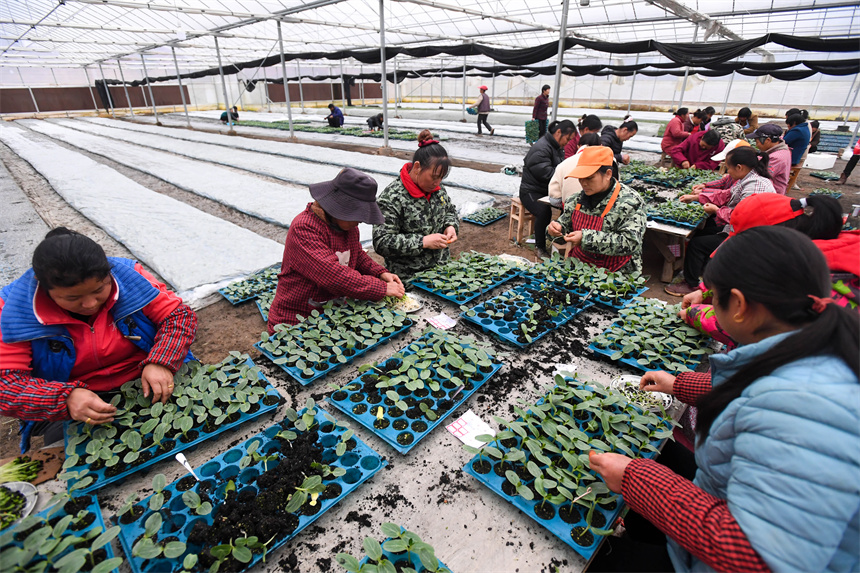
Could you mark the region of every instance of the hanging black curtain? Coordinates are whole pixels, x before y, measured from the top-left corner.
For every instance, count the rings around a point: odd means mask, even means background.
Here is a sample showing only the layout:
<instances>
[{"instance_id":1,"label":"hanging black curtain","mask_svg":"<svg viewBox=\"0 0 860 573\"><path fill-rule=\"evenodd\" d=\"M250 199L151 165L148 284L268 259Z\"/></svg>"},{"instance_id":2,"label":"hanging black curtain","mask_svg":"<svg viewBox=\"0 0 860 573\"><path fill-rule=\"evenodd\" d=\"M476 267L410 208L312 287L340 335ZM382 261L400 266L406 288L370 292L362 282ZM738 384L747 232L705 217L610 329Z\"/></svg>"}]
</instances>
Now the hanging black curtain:
<instances>
[{"instance_id":1,"label":"hanging black curtain","mask_svg":"<svg viewBox=\"0 0 860 573\"><path fill-rule=\"evenodd\" d=\"M110 101L108 97L107 87L104 81L100 79L95 79L95 87L97 94L98 92L99 99L106 112L110 113Z\"/></svg>"}]
</instances>

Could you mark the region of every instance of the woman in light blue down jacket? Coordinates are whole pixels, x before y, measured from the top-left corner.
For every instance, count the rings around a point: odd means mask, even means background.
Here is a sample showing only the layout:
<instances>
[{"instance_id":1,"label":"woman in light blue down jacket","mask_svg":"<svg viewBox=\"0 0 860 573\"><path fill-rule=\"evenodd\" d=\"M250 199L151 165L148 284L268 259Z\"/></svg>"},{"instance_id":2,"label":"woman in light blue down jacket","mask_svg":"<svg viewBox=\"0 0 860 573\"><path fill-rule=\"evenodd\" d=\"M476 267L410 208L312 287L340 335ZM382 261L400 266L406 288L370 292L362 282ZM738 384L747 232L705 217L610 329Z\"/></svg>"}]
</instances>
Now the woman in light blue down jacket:
<instances>
[{"instance_id":1,"label":"woman in light blue down jacket","mask_svg":"<svg viewBox=\"0 0 860 573\"><path fill-rule=\"evenodd\" d=\"M592 455L591 466L602 475L611 490L623 493L625 503L668 536L668 554L675 571L857 571L860 564L860 393L858 354L860 343L860 316L830 301L830 275L824 257L812 241L795 230L779 227L757 227L735 235L722 245L705 271L704 282L714 293L716 317L740 347L726 354L711 356L711 374L651 372L642 377L641 388L672 393L681 401L698 406L696 459L698 470L692 483L654 460L632 459L613 453Z\"/></svg>"}]
</instances>

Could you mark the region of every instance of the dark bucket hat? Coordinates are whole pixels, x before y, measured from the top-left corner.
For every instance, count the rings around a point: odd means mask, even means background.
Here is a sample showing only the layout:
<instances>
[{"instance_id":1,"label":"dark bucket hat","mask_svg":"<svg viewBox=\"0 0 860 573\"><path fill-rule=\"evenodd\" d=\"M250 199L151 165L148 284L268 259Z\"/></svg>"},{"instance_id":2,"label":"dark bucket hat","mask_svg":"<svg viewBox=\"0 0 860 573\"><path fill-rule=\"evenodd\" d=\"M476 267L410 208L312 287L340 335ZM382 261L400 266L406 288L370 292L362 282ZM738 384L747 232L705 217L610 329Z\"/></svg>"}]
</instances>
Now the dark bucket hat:
<instances>
[{"instance_id":1,"label":"dark bucket hat","mask_svg":"<svg viewBox=\"0 0 860 573\"><path fill-rule=\"evenodd\" d=\"M385 223L385 219L376 202L377 182L367 174L352 168L343 168L333 180L308 185L312 196L330 216L345 221L357 221L377 225Z\"/></svg>"}]
</instances>

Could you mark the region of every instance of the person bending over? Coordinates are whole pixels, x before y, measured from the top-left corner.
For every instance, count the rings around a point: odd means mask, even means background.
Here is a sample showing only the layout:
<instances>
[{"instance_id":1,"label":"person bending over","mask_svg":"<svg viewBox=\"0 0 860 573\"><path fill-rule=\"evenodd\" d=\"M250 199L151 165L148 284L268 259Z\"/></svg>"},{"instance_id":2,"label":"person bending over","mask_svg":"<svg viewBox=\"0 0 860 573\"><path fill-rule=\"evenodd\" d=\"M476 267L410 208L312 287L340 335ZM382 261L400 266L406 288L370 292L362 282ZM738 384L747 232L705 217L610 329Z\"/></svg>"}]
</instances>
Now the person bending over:
<instances>
[{"instance_id":1,"label":"person bending over","mask_svg":"<svg viewBox=\"0 0 860 573\"><path fill-rule=\"evenodd\" d=\"M689 116L689 111L687 107L683 107L674 112L674 117L667 123L661 142L661 148L663 152L668 154L670 150L684 142L691 135L690 131L684 129L684 125Z\"/></svg>"},{"instance_id":2,"label":"person bending over","mask_svg":"<svg viewBox=\"0 0 860 573\"><path fill-rule=\"evenodd\" d=\"M580 155L576 167L565 177L578 179L582 189L580 193L568 199L560 219L549 224L548 233L554 237L564 237L564 241L574 245L568 255L590 264L611 270L631 273L642 269L642 243L647 221L644 203L640 195L612 176L613 155L611 149L601 146L585 148Z\"/></svg>"},{"instance_id":3,"label":"person bending over","mask_svg":"<svg viewBox=\"0 0 860 573\"><path fill-rule=\"evenodd\" d=\"M546 229L552 218L552 210L550 204L538 200L547 195L550 181L557 167L563 161L563 149L575 132L575 127L571 120L553 121L547 133L530 148L524 159L523 173L519 191L519 197L526 209L535 216L534 228L536 255L541 258L549 256L546 250Z\"/></svg>"},{"instance_id":4,"label":"person bending over","mask_svg":"<svg viewBox=\"0 0 860 573\"><path fill-rule=\"evenodd\" d=\"M714 170L719 169L719 162L714 160L713 156L724 150L725 144L715 131L695 132L683 142L670 150L670 155L675 166L685 169Z\"/></svg>"},{"instance_id":5,"label":"person bending over","mask_svg":"<svg viewBox=\"0 0 860 573\"><path fill-rule=\"evenodd\" d=\"M386 221L373 227L373 246L376 253L384 257L386 266L406 280L416 273L433 267L450 259L448 245L457 240L459 221L456 208L441 183L450 171L451 161L445 149L432 136L430 130L424 130L418 134L418 148L411 162L404 164L397 179L391 182L380 195L379 205Z\"/></svg>"},{"instance_id":6,"label":"person bending over","mask_svg":"<svg viewBox=\"0 0 860 573\"><path fill-rule=\"evenodd\" d=\"M615 155L615 159L618 164L629 164L630 158L628 154L622 153L623 143L635 136L638 130L638 125L635 121L629 120L622 123L619 128L609 125L603 128L601 135L601 144L611 149ZM619 174L615 173L616 179Z\"/></svg>"},{"instance_id":7,"label":"person bending over","mask_svg":"<svg viewBox=\"0 0 860 573\"><path fill-rule=\"evenodd\" d=\"M377 114L377 115L369 117L366 121L370 130L371 131L382 130L384 127L384 117L382 113Z\"/></svg>"},{"instance_id":8,"label":"person bending over","mask_svg":"<svg viewBox=\"0 0 860 573\"><path fill-rule=\"evenodd\" d=\"M288 231L276 293L269 311L268 328L270 335L277 324L297 324L299 315L307 317L312 310L335 298L344 297L362 300L378 301L387 296L403 296L404 288L399 277L373 261L361 246L358 225L362 222L374 224L382 223L384 218L376 202L377 182L368 175L352 168L344 168L333 180L309 185L309 189L314 201L292 221Z\"/></svg>"},{"instance_id":9,"label":"person bending over","mask_svg":"<svg viewBox=\"0 0 860 573\"><path fill-rule=\"evenodd\" d=\"M229 116L227 111L222 112L220 117L220 121L224 124L226 124L230 121L236 122L239 118L238 110L237 106L233 106L229 111Z\"/></svg>"},{"instance_id":10,"label":"person bending over","mask_svg":"<svg viewBox=\"0 0 860 573\"><path fill-rule=\"evenodd\" d=\"M674 374L660 371L644 374L639 385L643 390L664 392L697 409L696 477L690 482L656 460L634 459L615 453L590 454L590 465L613 492L621 493L633 512L645 518L640 531L632 531L629 517L626 538L610 539L612 554L598 554L590 570L613 571L612 555L642 564L642 556L625 546L648 529L668 540L659 570L692 571L856 571L860 565L860 490L857 486L860 473L860 389L857 354L860 316L830 301L830 275L824 257L809 238L794 230L777 227L758 227L736 235L722 245L705 271L704 282L714 292L714 307L721 325L740 346L730 352L710 356L710 372ZM649 566L659 561L651 556Z\"/></svg>"},{"instance_id":11,"label":"person bending over","mask_svg":"<svg viewBox=\"0 0 860 573\"><path fill-rule=\"evenodd\" d=\"M197 320L193 311L177 296L134 261L122 258L108 258L98 244L82 234L60 227L49 232L34 251L31 269L0 291L0 414L27 422L58 422L70 419L93 425L111 422L117 409L97 394L112 391L129 381L141 378L144 396L165 403L173 393L175 373L185 361L194 357L188 352L196 333ZM44 433L48 444L62 437L62 424L23 424L22 450L29 449L29 435Z\"/></svg>"}]
</instances>

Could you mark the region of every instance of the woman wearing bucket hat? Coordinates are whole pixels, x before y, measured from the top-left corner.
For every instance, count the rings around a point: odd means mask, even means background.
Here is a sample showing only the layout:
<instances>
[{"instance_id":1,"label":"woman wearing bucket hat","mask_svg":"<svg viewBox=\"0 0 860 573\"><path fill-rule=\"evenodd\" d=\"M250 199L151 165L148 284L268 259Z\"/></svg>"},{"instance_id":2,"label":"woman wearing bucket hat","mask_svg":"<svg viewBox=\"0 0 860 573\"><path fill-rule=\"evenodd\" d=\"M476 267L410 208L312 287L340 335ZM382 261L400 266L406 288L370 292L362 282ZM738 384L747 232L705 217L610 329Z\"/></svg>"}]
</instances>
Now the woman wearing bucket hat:
<instances>
[{"instance_id":1,"label":"woman wearing bucket hat","mask_svg":"<svg viewBox=\"0 0 860 573\"><path fill-rule=\"evenodd\" d=\"M273 333L275 324L294 324L298 322L297 315L307 316L313 309L332 299L340 297L377 301L386 296L402 297L405 291L400 279L372 260L360 246L358 223L381 224L385 219L376 203L377 182L366 174L351 168L344 168L333 180L310 185L310 192L315 201L294 219L288 231L276 294L269 311L268 324L269 334Z\"/></svg>"},{"instance_id":2,"label":"woman wearing bucket hat","mask_svg":"<svg viewBox=\"0 0 860 573\"><path fill-rule=\"evenodd\" d=\"M613 177L612 170L614 156L611 148L600 146L586 147L580 155L576 166L566 177L576 177L583 189L580 193L569 198L559 220L551 222L547 230L552 237L563 237L566 242L574 244L568 255L588 263L614 271L632 272L641 271L642 240L645 232L647 219L643 201L637 193Z\"/></svg>"},{"instance_id":3,"label":"woman wearing bucket hat","mask_svg":"<svg viewBox=\"0 0 860 573\"><path fill-rule=\"evenodd\" d=\"M414 274L433 267L449 259L448 245L456 241L459 228L458 212L441 183L450 170L451 162L445 149L432 136L430 130L424 130L418 134L419 149L414 154L412 162L404 164L398 178L388 185L379 197L379 206L385 217L384 223L373 225L373 245L376 253L384 257L386 266L406 280Z\"/></svg>"},{"instance_id":4,"label":"woman wearing bucket hat","mask_svg":"<svg viewBox=\"0 0 860 573\"><path fill-rule=\"evenodd\" d=\"M487 121L488 115L491 109L490 99L486 92L488 90L487 86L483 85L479 87L480 95L478 100L475 105L471 106L476 110L478 115L477 120L477 135L482 136L482 124L488 129L491 136L494 134L494 130Z\"/></svg>"}]
</instances>

